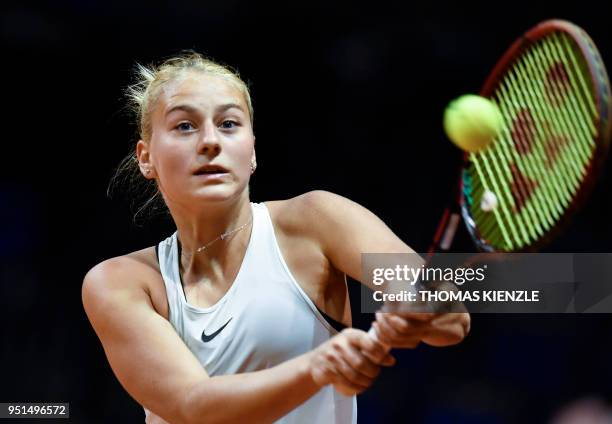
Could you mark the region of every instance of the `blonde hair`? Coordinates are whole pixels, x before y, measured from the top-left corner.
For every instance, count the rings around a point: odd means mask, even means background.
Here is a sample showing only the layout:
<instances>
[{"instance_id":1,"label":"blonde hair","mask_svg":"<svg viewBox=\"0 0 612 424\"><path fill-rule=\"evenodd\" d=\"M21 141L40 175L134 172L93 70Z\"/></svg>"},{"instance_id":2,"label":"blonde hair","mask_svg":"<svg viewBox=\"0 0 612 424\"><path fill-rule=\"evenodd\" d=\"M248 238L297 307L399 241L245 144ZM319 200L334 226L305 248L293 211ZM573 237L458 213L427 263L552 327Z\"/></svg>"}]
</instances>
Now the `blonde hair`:
<instances>
[{"instance_id":1,"label":"blonde hair","mask_svg":"<svg viewBox=\"0 0 612 424\"><path fill-rule=\"evenodd\" d=\"M249 87L241 78L238 71L193 51L187 51L176 56L164 60L161 64L145 66L137 63L135 71L136 82L128 86L125 93L128 100L128 105L135 117L139 138L147 142L151 139L151 113L165 85L182 77L191 72L200 72L204 74L222 78L233 84L243 95L249 111L251 126L253 126L254 112ZM132 201L132 210L136 205L141 204L134 214L134 223L139 215L146 211L153 215L167 210L155 180L149 180L143 177L139 169L138 161L132 145L130 154L123 159L117 168L109 184L107 192L109 197L116 188L126 189L126 194Z\"/></svg>"},{"instance_id":2,"label":"blonde hair","mask_svg":"<svg viewBox=\"0 0 612 424\"><path fill-rule=\"evenodd\" d=\"M159 65L147 67L137 63L137 76L139 80L127 88L126 94L130 102L131 107L136 116L140 137L146 141L150 141L151 131L151 111L158 99L162 89L168 82L176 80L185 75L185 73L195 71L225 79L236 86L243 95L248 107L251 123L253 122L253 108L249 89L247 85L240 77L238 71L209 59L198 53L191 51L166 60Z\"/></svg>"}]
</instances>

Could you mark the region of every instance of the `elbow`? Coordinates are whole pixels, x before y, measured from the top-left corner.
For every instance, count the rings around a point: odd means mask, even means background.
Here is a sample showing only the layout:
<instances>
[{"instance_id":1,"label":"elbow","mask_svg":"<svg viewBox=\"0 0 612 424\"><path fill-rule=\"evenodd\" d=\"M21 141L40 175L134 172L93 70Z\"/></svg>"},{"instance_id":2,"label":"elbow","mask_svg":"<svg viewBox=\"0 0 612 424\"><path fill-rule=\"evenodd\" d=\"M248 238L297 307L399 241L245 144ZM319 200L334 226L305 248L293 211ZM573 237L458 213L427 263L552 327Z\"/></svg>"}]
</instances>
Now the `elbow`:
<instances>
[{"instance_id":1,"label":"elbow","mask_svg":"<svg viewBox=\"0 0 612 424\"><path fill-rule=\"evenodd\" d=\"M207 418L206 412L206 408L200 397L195 395L201 391L194 387L192 390L183 397L183 401L178 409L176 416L176 420L177 424L197 424L198 422L202 422ZM206 419L207 422L211 422L210 421Z\"/></svg>"},{"instance_id":2,"label":"elbow","mask_svg":"<svg viewBox=\"0 0 612 424\"><path fill-rule=\"evenodd\" d=\"M218 397L211 389L211 382L212 378L197 383L188 389L182 397L182 401L177 411L176 418L172 423L183 424L208 424L227 423L226 415L223 407L224 403L219 401Z\"/></svg>"}]
</instances>

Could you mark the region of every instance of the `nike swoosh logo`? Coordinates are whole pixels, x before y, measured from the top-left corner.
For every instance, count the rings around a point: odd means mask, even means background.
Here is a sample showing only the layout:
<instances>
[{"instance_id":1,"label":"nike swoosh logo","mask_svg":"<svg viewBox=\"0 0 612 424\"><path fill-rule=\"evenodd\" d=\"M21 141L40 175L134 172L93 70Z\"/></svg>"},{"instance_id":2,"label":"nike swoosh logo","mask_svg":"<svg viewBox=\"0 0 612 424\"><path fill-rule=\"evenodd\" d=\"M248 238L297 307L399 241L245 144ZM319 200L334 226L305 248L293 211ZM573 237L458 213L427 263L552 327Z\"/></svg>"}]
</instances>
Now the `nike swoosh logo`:
<instances>
[{"instance_id":1,"label":"nike swoosh logo","mask_svg":"<svg viewBox=\"0 0 612 424\"><path fill-rule=\"evenodd\" d=\"M225 324L212 334L208 335L205 334L205 330L203 330L201 339L204 343L209 342L215 338L229 323L232 319L231 317Z\"/></svg>"}]
</instances>

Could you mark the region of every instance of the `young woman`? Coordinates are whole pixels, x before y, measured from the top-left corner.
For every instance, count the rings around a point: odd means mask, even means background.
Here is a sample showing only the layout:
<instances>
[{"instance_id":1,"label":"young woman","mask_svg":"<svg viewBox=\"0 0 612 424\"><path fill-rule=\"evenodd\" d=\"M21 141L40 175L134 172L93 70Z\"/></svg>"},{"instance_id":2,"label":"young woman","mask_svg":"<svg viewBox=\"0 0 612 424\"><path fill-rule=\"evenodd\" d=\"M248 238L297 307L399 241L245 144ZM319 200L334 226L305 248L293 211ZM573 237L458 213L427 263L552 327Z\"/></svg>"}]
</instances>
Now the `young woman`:
<instances>
[{"instance_id":1,"label":"young woman","mask_svg":"<svg viewBox=\"0 0 612 424\"><path fill-rule=\"evenodd\" d=\"M381 366L392 366L394 359L364 332L352 328L345 274L360 280L360 252L414 252L369 211L342 197L318 190L287 200L251 204L248 187L250 176L256 169L255 140L252 127L253 113L249 91L237 74L195 53L171 59L154 69L140 68L141 79L129 92L137 112L141 137L130 162L145 178L155 184L178 229L158 245L104 261L91 269L84 279L82 295L86 313L102 343L112 369L125 389L145 408L147 422L193 423L242 422L318 423L356 423L356 395L371 385ZM421 341L440 346L457 343L468 333L468 314L424 315L379 314L374 324L381 341L396 347L413 347Z\"/></svg>"}]
</instances>

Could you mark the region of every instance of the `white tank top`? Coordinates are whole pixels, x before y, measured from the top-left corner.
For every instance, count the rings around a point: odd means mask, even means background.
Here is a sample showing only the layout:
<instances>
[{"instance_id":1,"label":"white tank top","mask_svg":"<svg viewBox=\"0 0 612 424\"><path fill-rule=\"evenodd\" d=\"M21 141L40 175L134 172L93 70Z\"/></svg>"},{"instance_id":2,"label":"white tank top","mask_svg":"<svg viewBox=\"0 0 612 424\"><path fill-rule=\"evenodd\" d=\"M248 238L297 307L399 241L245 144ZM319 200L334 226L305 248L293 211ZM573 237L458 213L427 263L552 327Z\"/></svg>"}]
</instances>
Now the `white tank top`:
<instances>
[{"instance_id":1,"label":"white tank top","mask_svg":"<svg viewBox=\"0 0 612 424\"><path fill-rule=\"evenodd\" d=\"M169 321L182 339L210 376L250 372L272 367L314 349L337 333L298 284L284 260L276 239L271 218L264 204L251 203L253 222L251 234L243 261L235 280L225 295L215 304L204 309L187 303L179 271L180 248L176 232L158 245L157 250L161 274L164 281L169 307ZM283 424L314 423L356 424L357 409L355 396L347 397L334 390L332 386L326 386L311 398L275 423Z\"/></svg>"}]
</instances>

